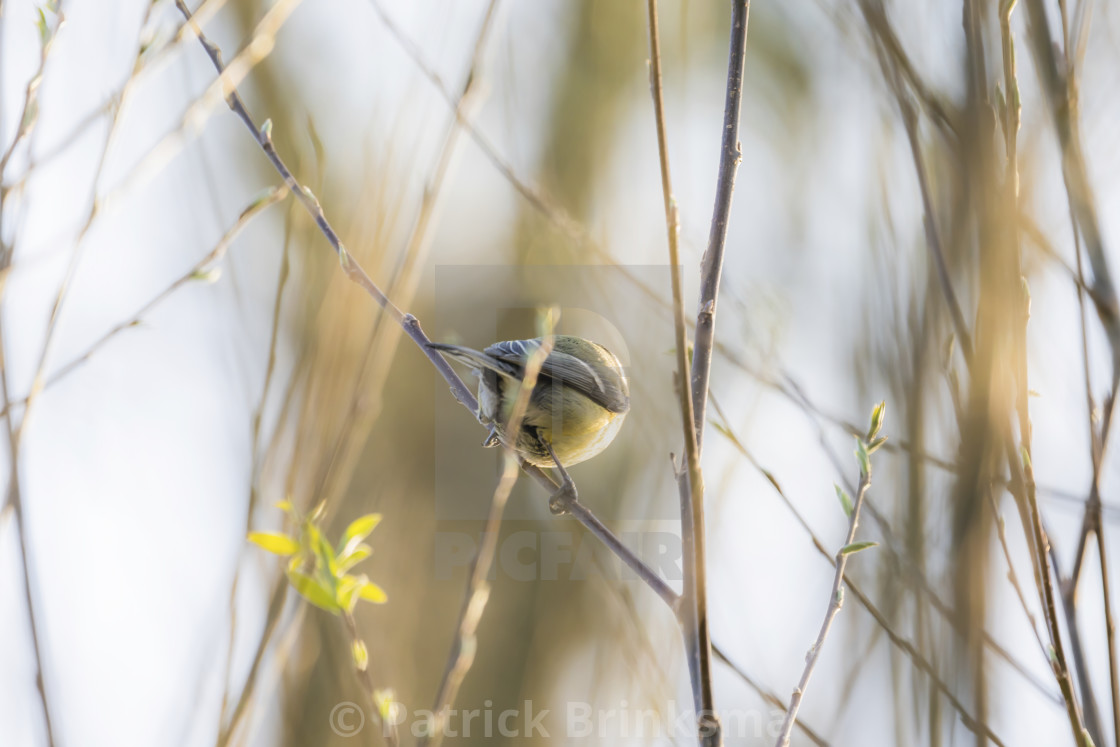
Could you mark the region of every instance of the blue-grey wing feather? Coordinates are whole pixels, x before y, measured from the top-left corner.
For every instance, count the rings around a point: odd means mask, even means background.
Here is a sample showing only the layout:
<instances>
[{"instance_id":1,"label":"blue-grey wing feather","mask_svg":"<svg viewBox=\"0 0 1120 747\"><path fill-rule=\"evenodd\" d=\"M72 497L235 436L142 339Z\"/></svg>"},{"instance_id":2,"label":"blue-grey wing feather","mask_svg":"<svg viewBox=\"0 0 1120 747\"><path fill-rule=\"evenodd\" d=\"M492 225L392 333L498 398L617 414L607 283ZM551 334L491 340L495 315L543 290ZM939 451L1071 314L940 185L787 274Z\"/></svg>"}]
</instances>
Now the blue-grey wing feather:
<instances>
[{"instance_id":1,"label":"blue-grey wing feather","mask_svg":"<svg viewBox=\"0 0 1120 747\"><path fill-rule=\"evenodd\" d=\"M611 411L621 413L629 410L629 401L618 374L612 371L604 371L602 376L588 364L577 357L553 350L542 365L541 374L572 388ZM523 374L525 364L529 356L538 349L540 344L538 340L517 340L497 343L485 349L485 353L497 360L517 367L519 379Z\"/></svg>"}]
</instances>

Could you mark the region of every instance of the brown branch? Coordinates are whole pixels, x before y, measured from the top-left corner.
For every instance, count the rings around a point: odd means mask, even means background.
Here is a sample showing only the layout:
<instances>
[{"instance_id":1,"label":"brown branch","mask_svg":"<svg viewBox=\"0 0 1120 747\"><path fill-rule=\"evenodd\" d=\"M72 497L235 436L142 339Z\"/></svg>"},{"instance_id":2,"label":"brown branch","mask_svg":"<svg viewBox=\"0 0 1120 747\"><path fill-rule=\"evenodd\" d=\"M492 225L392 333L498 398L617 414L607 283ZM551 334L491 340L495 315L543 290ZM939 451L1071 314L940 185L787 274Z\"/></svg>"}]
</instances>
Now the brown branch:
<instances>
[{"instance_id":1,"label":"brown branch","mask_svg":"<svg viewBox=\"0 0 1120 747\"><path fill-rule=\"evenodd\" d=\"M681 501L683 560L683 595L679 617L684 635L700 741L706 747L722 745L721 727L715 711L711 677L711 648L708 628L704 513L704 485L700 462L698 430L692 390L678 242L679 238L679 212L672 192L664 109L659 31L656 0L648 0L651 90L653 99L664 207L667 228L677 366L676 379L685 445L686 459L677 475ZM716 284L720 267L714 267ZM708 311L714 313L714 298Z\"/></svg>"}]
</instances>

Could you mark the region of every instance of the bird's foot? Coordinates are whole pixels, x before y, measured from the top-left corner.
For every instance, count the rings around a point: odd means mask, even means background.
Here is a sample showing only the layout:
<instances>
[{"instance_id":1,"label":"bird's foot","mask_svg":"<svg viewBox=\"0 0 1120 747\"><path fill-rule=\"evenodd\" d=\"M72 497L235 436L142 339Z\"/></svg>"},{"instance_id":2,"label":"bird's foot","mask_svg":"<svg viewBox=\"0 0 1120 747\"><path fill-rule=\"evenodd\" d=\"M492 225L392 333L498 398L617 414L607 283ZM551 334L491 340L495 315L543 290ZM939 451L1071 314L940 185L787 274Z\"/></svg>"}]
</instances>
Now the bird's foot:
<instances>
[{"instance_id":1,"label":"bird's foot","mask_svg":"<svg viewBox=\"0 0 1120 747\"><path fill-rule=\"evenodd\" d=\"M569 481L564 484L554 493L550 496L549 503L550 512L555 516L561 516L569 513L572 507L578 500L578 495L575 484Z\"/></svg>"}]
</instances>

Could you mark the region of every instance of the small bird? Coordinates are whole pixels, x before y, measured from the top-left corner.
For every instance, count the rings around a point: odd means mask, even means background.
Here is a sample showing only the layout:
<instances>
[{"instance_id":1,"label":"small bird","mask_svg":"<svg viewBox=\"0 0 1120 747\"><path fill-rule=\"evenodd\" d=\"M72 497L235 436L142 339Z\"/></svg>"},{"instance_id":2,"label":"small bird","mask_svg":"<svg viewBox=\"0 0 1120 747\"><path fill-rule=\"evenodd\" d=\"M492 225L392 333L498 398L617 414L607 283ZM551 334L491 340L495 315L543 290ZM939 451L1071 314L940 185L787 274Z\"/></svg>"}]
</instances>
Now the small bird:
<instances>
[{"instance_id":1,"label":"small bird","mask_svg":"<svg viewBox=\"0 0 1120 747\"><path fill-rule=\"evenodd\" d=\"M481 351L455 345L431 343L431 347L473 369L478 377L479 420L491 428L484 446L507 445L528 462L539 467L557 467L568 485L570 481L564 468L588 460L605 449L616 436L629 409L628 383L618 358L602 345L577 336L556 335L551 352L543 362L537 384L531 395L522 426L513 444L505 430L529 358L542 344L541 338L498 342Z\"/></svg>"}]
</instances>

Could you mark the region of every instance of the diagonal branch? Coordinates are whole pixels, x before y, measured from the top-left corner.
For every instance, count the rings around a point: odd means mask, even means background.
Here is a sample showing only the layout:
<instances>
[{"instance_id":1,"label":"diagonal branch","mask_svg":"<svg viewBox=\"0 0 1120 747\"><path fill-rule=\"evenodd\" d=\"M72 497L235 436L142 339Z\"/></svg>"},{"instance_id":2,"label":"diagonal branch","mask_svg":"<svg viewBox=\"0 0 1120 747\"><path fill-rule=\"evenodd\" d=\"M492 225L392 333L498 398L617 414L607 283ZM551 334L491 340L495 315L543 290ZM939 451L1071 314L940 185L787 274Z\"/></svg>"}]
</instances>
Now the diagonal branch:
<instances>
[{"instance_id":1,"label":"diagonal branch","mask_svg":"<svg viewBox=\"0 0 1120 747\"><path fill-rule=\"evenodd\" d=\"M271 122L267 121L258 128L232 84L227 90L226 103L243 123L291 192L309 213L339 259L341 267L349 279L363 289L403 330L429 360L449 386L454 397L470 412L477 412L477 401L460 377L431 345L417 318L397 307L347 251L313 193L299 182L275 149L271 136ZM580 501L571 501L567 508L571 514L625 563L671 608L675 609L676 594L663 580L615 535ZM175 0L176 5L191 26L219 75L225 71L220 50L198 27L183 0ZM523 462L521 468L550 494L559 486L541 470Z\"/></svg>"}]
</instances>

